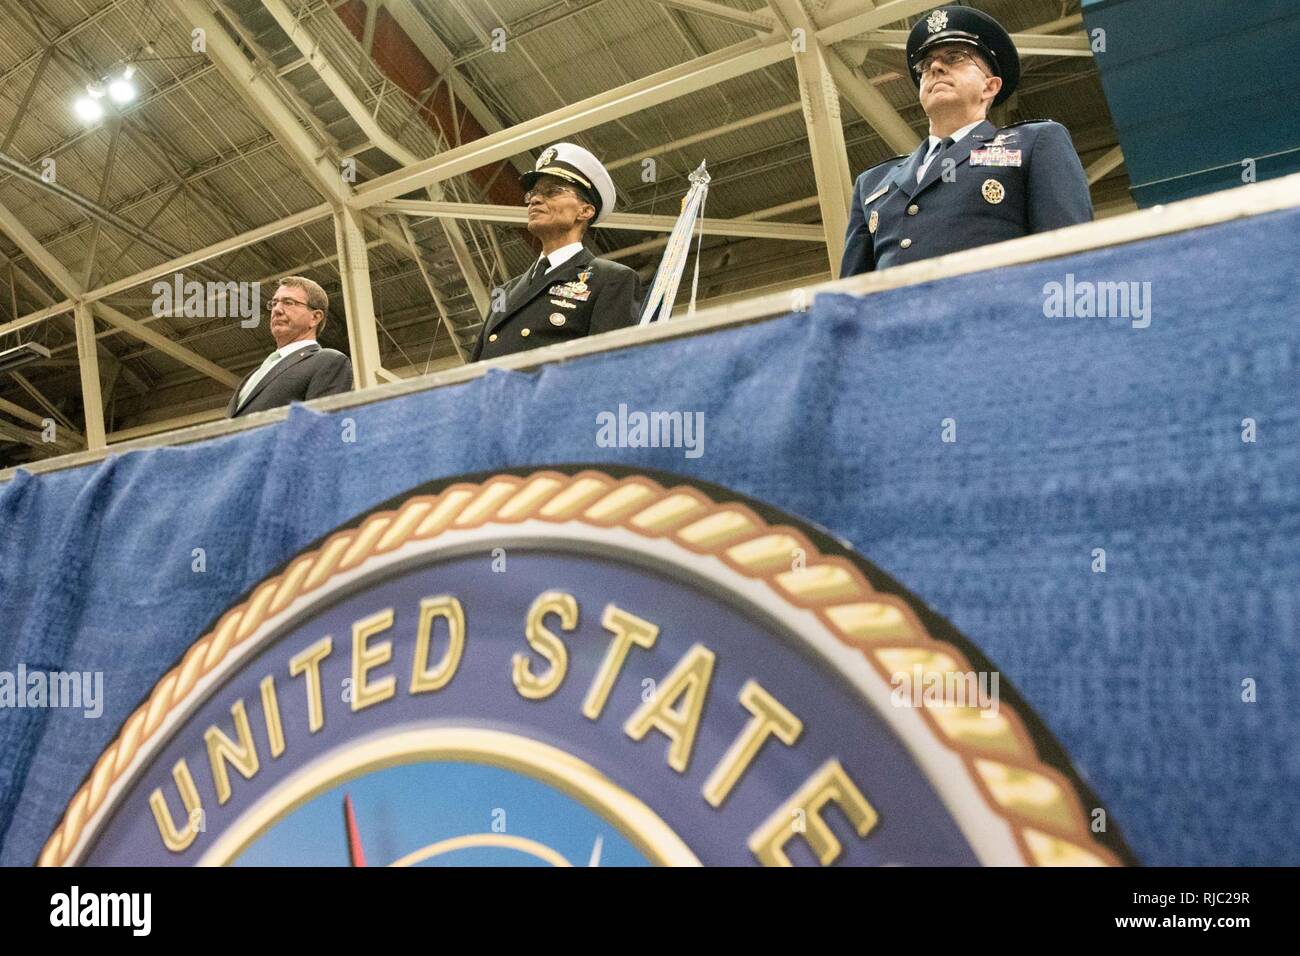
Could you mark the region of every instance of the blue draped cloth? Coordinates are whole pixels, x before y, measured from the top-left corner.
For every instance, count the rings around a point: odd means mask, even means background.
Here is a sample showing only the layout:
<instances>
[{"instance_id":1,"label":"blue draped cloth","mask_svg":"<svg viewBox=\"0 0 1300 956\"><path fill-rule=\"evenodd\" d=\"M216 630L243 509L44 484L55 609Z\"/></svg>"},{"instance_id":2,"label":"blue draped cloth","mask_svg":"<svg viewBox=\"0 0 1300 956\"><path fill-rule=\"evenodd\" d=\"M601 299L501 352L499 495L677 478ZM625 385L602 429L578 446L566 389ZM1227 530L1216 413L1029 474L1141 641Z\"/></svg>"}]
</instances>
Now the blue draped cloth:
<instances>
[{"instance_id":1,"label":"blue draped cloth","mask_svg":"<svg viewBox=\"0 0 1300 956\"><path fill-rule=\"evenodd\" d=\"M1300 352L1299 211L1288 211L1114 248L876 294L821 296L809 311L734 329L555 364L530 373L493 371L474 381L324 415L296 405L285 422L193 445L133 452L74 470L18 477L0 488L0 670L103 671L105 704L99 720L64 709L0 708L0 864L31 864L87 771L129 714L218 613L303 546L382 501L429 480L490 469L584 462L655 468L718 483L824 526L910 589L979 646L1036 710L1112 813L1139 859L1148 865L1300 864L1300 626ZM629 409L704 411L705 447L699 458L671 448L606 448L596 444L597 414ZM1070 274L1078 281L1151 282L1150 327L1125 319L1045 317L1045 288ZM192 571L194 548L204 548L206 571ZM1255 442L1242 441L1244 418L1255 421ZM942 441L944 419L953 419L956 442ZM1106 572L1093 573L1097 548L1106 551Z\"/></svg>"}]
</instances>

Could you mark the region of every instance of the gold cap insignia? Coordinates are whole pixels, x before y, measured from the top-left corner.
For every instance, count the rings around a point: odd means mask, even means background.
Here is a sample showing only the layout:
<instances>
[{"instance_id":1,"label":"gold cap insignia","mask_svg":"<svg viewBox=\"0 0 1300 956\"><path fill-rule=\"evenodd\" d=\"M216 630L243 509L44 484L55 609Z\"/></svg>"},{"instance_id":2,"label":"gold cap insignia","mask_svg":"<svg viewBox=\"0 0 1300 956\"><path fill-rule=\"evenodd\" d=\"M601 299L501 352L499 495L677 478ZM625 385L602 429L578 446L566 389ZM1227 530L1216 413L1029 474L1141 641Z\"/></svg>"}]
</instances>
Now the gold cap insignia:
<instances>
[{"instance_id":1,"label":"gold cap insignia","mask_svg":"<svg viewBox=\"0 0 1300 956\"><path fill-rule=\"evenodd\" d=\"M988 203L996 205L1002 203L1005 197L1005 188L1001 183L993 179L989 179L984 182L982 189L983 195Z\"/></svg>"},{"instance_id":2,"label":"gold cap insignia","mask_svg":"<svg viewBox=\"0 0 1300 956\"><path fill-rule=\"evenodd\" d=\"M931 13L927 19L928 30L932 34L938 33L947 28L948 22L948 13L943 10L936 10Z\"/></svg>"},{"instance_id":3,"label":"gold cap insignia","mask_svg":"<svg viewBox=\"0 0 1300 956\"><path fill-rule=\"evenodd\" d=\"M877 232L879 224L879 213L877 210L873 210L870 216L868 225L869 233L873 235Z\"/></svg>"}]
</instances>

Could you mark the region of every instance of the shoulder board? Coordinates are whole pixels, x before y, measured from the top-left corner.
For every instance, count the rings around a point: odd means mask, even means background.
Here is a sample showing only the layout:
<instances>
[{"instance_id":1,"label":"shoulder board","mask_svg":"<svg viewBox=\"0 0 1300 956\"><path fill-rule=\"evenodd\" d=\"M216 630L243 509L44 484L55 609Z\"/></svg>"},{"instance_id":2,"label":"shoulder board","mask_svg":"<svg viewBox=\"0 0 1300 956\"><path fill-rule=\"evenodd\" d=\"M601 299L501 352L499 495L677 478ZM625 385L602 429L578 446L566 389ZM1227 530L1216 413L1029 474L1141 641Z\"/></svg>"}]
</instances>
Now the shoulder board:
<instances>
[{"instance_id":1,"label":"shoulder board","mask_svg":"<svg viewBox=\"0 0 1300 956\"><path fill-rule=\"evenodd\" d=\"M863 170L863 173L870 172L879 168L910 159L910 154L903 154L889 158Z\"/></svg>"},{"instance_id":2,"label":"shoulder board","mask_svg":"<svg viewBox=\"0 0 1300 956\"><path fill-rule=\"evenodd\" d=\"M1038 124L1054 123L1056 121L1044 118L1030 119L1020 121L1006 125L1001 129L1011 129L1023 126Z\"/></svg>"}]
</instances>

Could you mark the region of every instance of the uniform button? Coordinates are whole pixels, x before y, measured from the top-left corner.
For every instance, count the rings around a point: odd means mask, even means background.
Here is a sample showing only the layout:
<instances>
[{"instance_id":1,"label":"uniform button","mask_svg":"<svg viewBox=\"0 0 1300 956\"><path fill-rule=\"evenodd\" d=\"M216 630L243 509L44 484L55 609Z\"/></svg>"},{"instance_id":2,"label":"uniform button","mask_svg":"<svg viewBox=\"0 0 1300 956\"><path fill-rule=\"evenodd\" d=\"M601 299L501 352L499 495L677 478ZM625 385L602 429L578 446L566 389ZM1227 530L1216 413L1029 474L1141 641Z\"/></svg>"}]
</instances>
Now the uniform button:
<instances>
[{"instance_id":1,"label":"uniform button","mask_svg":"<svg viewBox=\"0 0 1300 956\"><path fill-rule=\"evenodd\" d=\"M909 207L907 211L909 216L916 216L919 212L919 206L914 204Z\"/></svg>"},{"instance_id":2,"label":"uniform button","mask_svg":"<svg viewBox=\"0 0 1300 956\"><path fill-rule=\"evenodd\" d=\"M904 238L900 244L903 249L907 249L911 247L913 241L909 238Z\"/></svg>"},{"instance_id":3,"label":"uniform button","mask_svg":"<svg viewBox=\"0 0 1300 956\"><path fill-rule=\"evenodd\" d=\"M495 342L498 338L497 334L491 334L489 337L488 341L491 342Z\"/></svg>"},{"instance_id":4,"label":"uniform button","mask_svg":"<svg viewBox=\"0 0 1300 956\"><path fill-rule=\"evenodd\" d=\"M526 337L531 334L531 330L529 328L525 328L521 330L521 336Z\"/></svg>"}]
</instances>

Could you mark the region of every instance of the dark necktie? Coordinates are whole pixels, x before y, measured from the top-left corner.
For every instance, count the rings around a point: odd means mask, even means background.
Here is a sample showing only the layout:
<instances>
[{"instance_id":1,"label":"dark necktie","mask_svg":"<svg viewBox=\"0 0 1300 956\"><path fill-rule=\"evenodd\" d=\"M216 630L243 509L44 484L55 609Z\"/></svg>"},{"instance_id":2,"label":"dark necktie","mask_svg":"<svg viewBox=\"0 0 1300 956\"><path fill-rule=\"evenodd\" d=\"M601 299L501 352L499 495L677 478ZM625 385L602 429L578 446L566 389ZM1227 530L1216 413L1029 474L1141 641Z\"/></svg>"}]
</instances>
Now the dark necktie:
<instances>
[{"instance_id":1,"label":"dark necktie","mask_svg":"<svg viewBox=\"0 0 1300 956\"><path fill-rule=\"evenodd\" d=\"M549 259L543 255L538 261L531 273L528 282L529 285L533 284L549 267Z\"/></svg>"},{"instance_id":2,"label":"dark necktie","mask_svg":"<svg viewBox=\"0 0 1300 956\"><path fill-rule=\"evenodd\" d=\"M918 182L922 181L937 161L942 153L948 148L953 145L955 141L950 137L945 137L928 153L924 162L924 167L925 175L918 176Z\"/></svg>"}]
</instances>

